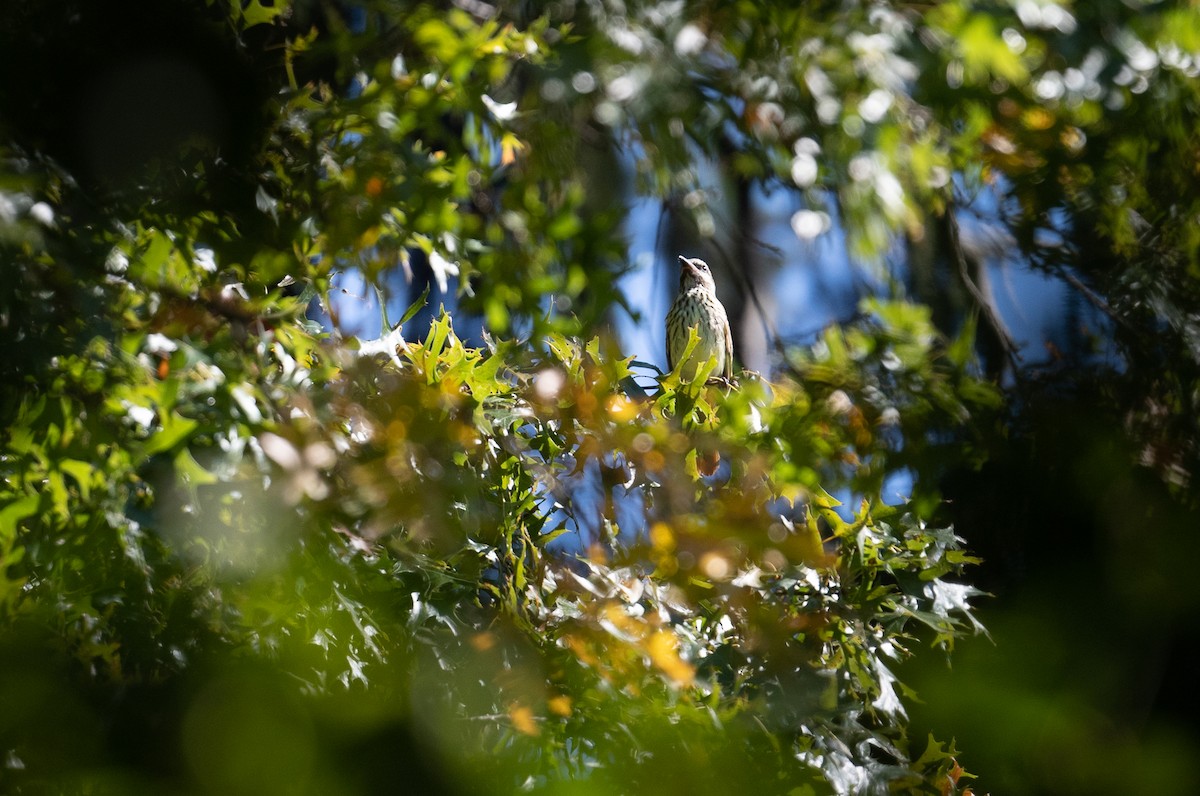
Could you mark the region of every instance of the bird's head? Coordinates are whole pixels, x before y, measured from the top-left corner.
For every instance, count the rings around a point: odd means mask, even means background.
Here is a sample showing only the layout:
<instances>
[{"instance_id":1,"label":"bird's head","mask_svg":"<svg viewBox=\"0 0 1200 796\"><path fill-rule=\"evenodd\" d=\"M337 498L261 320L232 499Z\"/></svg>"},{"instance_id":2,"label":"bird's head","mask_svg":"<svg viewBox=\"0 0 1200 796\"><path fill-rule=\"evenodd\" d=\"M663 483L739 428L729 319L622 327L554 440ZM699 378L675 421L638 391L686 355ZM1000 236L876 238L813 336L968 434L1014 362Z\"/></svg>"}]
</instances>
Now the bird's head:
<instances>
[{"instance_id":1,"label":"bird's head","mask_svg":"<svg viewBox=\"0 0 1200 796\"><path fill-rule=\"evenodd\" d=\"M710 292L715 294L715 283L709 267L704 261L697 258L686 258L680 254L679 261L681 269L680 284L680 290L685 291L694 286L699 286Z\"/></svg>"}]
</instances>

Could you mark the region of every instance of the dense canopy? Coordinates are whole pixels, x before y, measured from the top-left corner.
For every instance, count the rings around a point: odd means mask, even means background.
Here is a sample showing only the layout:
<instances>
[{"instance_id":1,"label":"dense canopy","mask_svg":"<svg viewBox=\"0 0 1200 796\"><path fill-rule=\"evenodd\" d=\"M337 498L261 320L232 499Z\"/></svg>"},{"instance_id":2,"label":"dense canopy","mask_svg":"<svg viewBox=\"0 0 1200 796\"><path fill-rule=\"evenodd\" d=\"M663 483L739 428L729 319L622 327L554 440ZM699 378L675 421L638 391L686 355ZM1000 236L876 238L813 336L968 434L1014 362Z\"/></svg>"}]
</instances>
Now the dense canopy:
<instances>
[{"instance_id":1,"label":"dense canopy","mask_svg":"<svg viewBox=\"0 0 1200 796\"><path fill-rule=\"evenodd\" d=\"M365 2L171 0L130 12L93 0L14 0L0 9L0 641L0 790L15 793L967 793L973 785L1019 792L1174 792L1200 742L1187 724L1180 646L1200 597L1184 562L1196 505L1200 386L1200 16L1193 4L1144 2L643 2L636 0ZM732 386L663 370L662 342L634 349L628 328L661 330L629 279L655 266L672 285L681 249L709 258L743 331L758 324L765 346L734 338L743 370ZM803 340L779 332L775 318L813 310L773 286L773 265L836 238L858 300L842 318ZM1034 356L995 296L998 261L1066 287L1071 302L1045 319L1046 357ZM657 266L629 255L633 227L656 228ZM787 244L765 241L764 205L787 206ZM944 663L958 642L971 656L955 681ZM696 458L716 453L717 473L702 474ZM995 595L997 624L975 615Z\"/></svg>"}]
</instances>

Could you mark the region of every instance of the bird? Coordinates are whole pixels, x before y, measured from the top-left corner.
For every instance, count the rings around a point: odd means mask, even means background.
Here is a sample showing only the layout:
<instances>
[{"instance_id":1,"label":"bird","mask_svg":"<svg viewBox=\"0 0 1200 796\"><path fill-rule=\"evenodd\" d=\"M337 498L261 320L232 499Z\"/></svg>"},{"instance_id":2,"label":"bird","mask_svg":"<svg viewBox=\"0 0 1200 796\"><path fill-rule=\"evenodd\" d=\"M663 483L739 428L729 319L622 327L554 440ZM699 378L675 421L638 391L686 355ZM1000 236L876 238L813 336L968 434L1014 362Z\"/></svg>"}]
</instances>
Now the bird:
<instances>
[{"instance_id":1,"label":"bird","mask_svg":"<svg viewBox=\"0 0 1200 796\"><path fill-rule=\"evenodd\" d=\"M715 282L708 265L701 259L678 257L681 269L679 290L666 317L666 342L668 369L674 371L684 354L690 337L689 328L697 328L699 339L682 371L684 378L694 378L697 367L715 357L716 363L713 374L728 383L733 380L733 350L731 329L726 311L717 296Z\"/></svg>"},{"instance_id":2,"label":"bird","mask_svg":"<svg viewBox=\"0 0 1200 796\"><path fill-rule=\"evenodd\" d=\"M702 260L679 255L681 271L679 291L666 317L666 340L668 368L673 372L683 357L690 339L690 329L696 328L699 340L681 369L681 377L693 380L699 366L715 358L715 366L709 381L731 385L733 377L733 357L732 334L726 311L716 295L715 282L708 265ZM702 445L696 450L696 467L699 474L707 477L715 475L720 459L718 451Z\"/></svg>"}]
</instances>

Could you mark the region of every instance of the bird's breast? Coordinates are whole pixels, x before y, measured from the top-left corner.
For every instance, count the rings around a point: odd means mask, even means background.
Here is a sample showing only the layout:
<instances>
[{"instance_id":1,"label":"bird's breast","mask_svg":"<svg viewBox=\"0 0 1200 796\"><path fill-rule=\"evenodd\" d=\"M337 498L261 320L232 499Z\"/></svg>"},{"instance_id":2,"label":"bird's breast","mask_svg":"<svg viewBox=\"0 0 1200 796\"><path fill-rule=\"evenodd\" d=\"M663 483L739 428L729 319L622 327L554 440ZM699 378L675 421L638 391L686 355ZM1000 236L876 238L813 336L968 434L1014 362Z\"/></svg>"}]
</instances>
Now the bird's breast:
<instances>
[{"instance_id":1,"label":"bird's breast","mask_svg":"<svg viewBox=\"0 0 1200 796\"><path fill-rule=\"evenodd\" d=\"M687 345L689 328L696 328L699 340L691 355L688 369L694 371L696 365L711 358L716 357L716 374L725 371L725 333L728 322L725 310L715 295L699 286L679 293L668 314L667 327L669 362L679 362Z\"/></svg>"}]
</instances>

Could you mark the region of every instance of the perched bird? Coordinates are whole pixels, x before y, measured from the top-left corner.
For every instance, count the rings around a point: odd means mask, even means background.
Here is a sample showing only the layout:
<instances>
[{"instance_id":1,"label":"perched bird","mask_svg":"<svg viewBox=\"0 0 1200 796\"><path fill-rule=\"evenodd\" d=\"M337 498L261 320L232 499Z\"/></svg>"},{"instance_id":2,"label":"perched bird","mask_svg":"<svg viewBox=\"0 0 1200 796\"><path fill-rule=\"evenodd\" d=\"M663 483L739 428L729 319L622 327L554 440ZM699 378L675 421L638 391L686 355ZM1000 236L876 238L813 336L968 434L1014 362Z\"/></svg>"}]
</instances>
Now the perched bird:
<instances>
[{"instance_id":1,"label":"perched bird","mask_svg":"<svg viewBox=\"0 0 1200 796\"><path fill-rule=\"evenodd\" d=\"M717 297L714 279L707 264L699 259L690 259L680 255L679 260L681 270L679 291L666 317L667 360L669 369L674 370L683 355L689 340L689 328L697 328L699 340L692 352L684 372L684 378L694 377L697 366L715 357L716 365L712 375L731 382L733 375L733 352L731 330L726 311Z\"/></svg>"},{"instance_id":2,"label":"perched bird","mask_svg":"<svg viewBox=\"0 0 1200 796\"><path fill-rule=\"evenodd\" d=\"M666 324L667 357L669 369L674 370L682 358L690 338L690 328L697 328L698 342L682 369L681 375L688 379L694 378L697 367L715 358L716 364L711 377L731 383L733 375L733 358L731 329L725 309L717 298L714 280L707 264L699 259L688 259L681 255L679 259L681 270L679 291L667 315ZM696 453L696 465L698 473L707 477L715 474L721 457L715 449L699 447Z\"/></svg>"}]
</instances>

